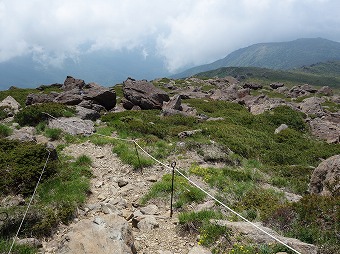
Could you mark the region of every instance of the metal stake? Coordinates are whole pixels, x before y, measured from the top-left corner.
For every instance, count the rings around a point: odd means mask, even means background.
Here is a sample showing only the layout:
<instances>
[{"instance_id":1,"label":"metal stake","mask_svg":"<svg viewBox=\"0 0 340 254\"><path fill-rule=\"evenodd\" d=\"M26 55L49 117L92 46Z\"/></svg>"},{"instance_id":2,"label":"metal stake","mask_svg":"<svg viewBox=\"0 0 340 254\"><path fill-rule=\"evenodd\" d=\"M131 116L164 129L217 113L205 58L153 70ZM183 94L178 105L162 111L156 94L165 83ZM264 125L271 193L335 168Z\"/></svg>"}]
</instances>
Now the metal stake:
<instances>
[{"instance_id":1,"label":"metal stake","mask_svg":"<svg viewBox=\"0 0 340 254\"><path fill-rule=\"evenodd\" d=\"M141 171L141 174L143 174L140 160L138 151L137 146L135 141L134 140L135 151L136 149L136 154L138 159L140 171Z\"/></svg>"},{"instance_id":2,"label":"metal stake","mask_svg":"<svg viewBox=\"0 0 340 254\"><path fill-rule=\"evenodd\" d=\"M173 213L173 200L174 184L174 176L175 172L176 162L174 162L171 164L172 170L172 180L171 195L170 213L170 218L172 217Z\"/></svg>"}]
</instances>

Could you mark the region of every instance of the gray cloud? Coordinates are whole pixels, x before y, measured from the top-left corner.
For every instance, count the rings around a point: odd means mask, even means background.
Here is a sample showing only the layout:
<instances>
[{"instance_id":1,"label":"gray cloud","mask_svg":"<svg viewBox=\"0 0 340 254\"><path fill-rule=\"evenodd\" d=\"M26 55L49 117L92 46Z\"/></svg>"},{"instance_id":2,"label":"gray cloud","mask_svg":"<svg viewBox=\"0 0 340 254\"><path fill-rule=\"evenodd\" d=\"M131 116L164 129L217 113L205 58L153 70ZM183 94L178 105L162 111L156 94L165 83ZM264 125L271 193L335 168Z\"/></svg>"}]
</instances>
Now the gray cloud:
<instances>
[{"instance_id":1,"label":"gray cloud","mask_svg":"<svg viewBox=\"0 0 340 254\"><path fill-rule=\"evenodd\" d=\"M150 0L146 1L138 0L100 0L96 1L86 0L36 0L32 1L20 0L0 0L0 63L15 57L31 53L40 64L57 66L62 64L65 59L70 58L76 60L78 56L87 52L103 49L117 50L126 49L141 49L141 54L147 57L149 53L146 45L154 44L158 55L164 57L167 68L172 72L184 67L206 63L213 61L224 56L232 51L258 42L285 41L303 37L323 37L333 40L340 41L340 18L336 13L340 8L340 2L336 0L180 0Z\"/></svg>"}]
</instances>

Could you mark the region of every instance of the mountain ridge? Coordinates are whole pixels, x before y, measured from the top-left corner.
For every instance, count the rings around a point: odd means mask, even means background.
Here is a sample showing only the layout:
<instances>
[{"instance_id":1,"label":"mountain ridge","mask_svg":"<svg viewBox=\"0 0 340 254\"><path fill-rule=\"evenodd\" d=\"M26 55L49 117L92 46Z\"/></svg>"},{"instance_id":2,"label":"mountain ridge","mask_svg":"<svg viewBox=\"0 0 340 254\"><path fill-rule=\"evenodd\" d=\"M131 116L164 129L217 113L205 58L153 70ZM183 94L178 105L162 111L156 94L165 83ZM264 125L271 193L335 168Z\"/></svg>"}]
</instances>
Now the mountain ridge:
<instances>
[{"instance_id":1,"label":"mountain ridge","mask_svg":"<svg viewBox=\"0 0 340 254\"><path fill-rule=\"evenodd\" d=\"M251 45L247 47L236 50L229 54L225 57L209 64L202 65L191 68L183 72L173 75L174 78L181 78L191 76L198 73L212 70L224 67L257 67L286 70L296 68L321 62L340 60L340 43L322 38L301 38L293 41L285 42L259 43Z\"/></svg>"}]
</instances>

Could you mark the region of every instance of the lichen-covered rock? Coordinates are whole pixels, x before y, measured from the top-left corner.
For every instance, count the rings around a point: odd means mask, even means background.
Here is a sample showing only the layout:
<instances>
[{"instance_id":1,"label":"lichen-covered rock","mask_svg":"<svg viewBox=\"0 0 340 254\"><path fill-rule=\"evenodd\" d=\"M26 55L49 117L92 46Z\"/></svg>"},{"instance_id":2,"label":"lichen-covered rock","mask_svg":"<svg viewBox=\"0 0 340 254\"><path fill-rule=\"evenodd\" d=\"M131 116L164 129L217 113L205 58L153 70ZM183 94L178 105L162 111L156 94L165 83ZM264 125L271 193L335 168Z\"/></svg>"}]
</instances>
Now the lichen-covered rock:
<instances>
[{"instance_id":1,"label":"lichen-covered rock","mask_svg":"<svg viewBox=\"0 0 340 254\"><path fill-rule=\"evenodd\" d=\"M62 118L54 119L50 119L48 125L49 128L58 128L63 130L63 131L68 133L72 135L79 135L77 134L89 135L95 132L94 123L90 120L83 120L79 118L75 117L68 117L70 118L60 117Z\"/></svg>"},{"instance_id":2,"label":"lichen-covered rock","mask_svg":"<svg viewBox=\"0 0 340 254\"><path fill-rule=\"evenodd\" d=\"M340 155L336 155L331 157L320 163L318 167L314 171L312 175L309 187L309 192L314 194L327 195L332 196L330 195L339 196L340 194Z\"/></svg>"},{"instance_id":3,"label":"lichen-covered rock","mask_svg":"<svg viewBox=\"0 0 340 254\"><path fill-rule=\"evenodd\" d=\"M129 78L124 82L123 89L124 97L134 105L138 106L142 109L161 109L164 101L169 101L169 97L167 93L160 89L156 87L151 83L145 80L136 81L136 80Z\"/></svg>"}]
</instances>

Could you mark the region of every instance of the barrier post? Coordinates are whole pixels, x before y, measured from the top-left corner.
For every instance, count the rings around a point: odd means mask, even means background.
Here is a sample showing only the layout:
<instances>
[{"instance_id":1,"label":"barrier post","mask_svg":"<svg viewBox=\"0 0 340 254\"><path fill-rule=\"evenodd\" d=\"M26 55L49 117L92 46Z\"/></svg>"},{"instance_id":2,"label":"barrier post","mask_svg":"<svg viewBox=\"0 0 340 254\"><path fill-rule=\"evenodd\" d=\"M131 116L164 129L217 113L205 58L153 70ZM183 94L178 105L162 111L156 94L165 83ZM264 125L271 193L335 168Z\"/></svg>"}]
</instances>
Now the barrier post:
<instances>
[{"instance_id":1,"label":"barrier post","mask_svg":"<svg viewBox=\"0 0 340 254\"><path fill-rule=\"evenodd\" d=\"M139 167L141 174L143 174L143 173L142 169L139 155L137 147L135 140L134 143L136 154L138 159Z\"/></svg>"},{"instance_id":2,"label":"barrier post","mask_svg":"<svg viewBox=\"0 0 340 254\"><path fill-rule=\"evenodd\" d=\"M170 218L172 217L173 213L173 201L174 185L174 178L175 170L176 162L174 162L171 164L172 170L172 180L171 195L170 211Z\"/></svg>"}]
</instances>

